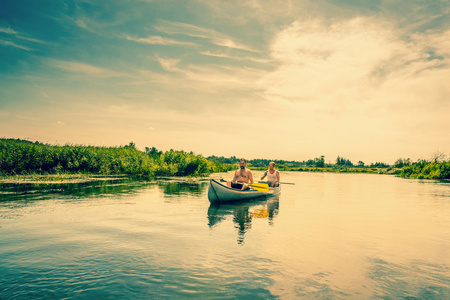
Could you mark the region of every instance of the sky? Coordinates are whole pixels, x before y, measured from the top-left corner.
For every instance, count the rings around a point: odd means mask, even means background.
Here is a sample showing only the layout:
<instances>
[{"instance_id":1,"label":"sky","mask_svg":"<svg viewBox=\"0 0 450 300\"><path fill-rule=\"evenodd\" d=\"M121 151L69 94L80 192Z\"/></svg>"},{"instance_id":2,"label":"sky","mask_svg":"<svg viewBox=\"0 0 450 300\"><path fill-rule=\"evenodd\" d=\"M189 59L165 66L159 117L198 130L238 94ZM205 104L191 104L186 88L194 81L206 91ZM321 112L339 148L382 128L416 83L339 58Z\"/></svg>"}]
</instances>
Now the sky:
<instances>
[{"instance_id":1,"label":"sky","mask_svg":"<svg viewBox=\"0 0 450 300\"><path fill-rule=\"evenodd\" d=\"M326 162L335 162L338 156L368 164L376 162L394 163L398 158L428 159L437 153L450 155L450 0L300 0L296 1L260 0L249 1L241 0L103 0L1 0L0 5L0 138L17 138L61 145L121 146L134 142L137 148L153 147L163 151L174 149L210 156L257 158L303 161L324 155Z\"/></svg>"}]
</instances>

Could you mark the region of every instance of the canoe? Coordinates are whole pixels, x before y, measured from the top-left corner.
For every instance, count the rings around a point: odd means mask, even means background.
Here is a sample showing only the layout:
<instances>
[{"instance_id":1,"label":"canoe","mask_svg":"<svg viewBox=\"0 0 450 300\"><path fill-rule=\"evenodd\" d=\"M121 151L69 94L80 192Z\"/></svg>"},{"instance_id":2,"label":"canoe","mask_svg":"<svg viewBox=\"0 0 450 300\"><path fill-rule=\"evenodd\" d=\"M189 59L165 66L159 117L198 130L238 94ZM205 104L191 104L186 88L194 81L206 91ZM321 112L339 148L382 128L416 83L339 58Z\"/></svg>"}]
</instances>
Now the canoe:
<instances>
[{"instance_id":1,"label":"canoe","mask_svg":"<svg viewBox=\"0 0 450 300\"><path fill-rule=\"evenodd\" d=\"M211 203L230 203L242 201L246 201L259 198L277 195L281 192L281 188L279 187L272 188L271 186L268 193L256 190L244 190L244 191L227 187L227 186L213 179L210 179L210 184L208 190L208 198Z\"/></svg>"}]
</instances>

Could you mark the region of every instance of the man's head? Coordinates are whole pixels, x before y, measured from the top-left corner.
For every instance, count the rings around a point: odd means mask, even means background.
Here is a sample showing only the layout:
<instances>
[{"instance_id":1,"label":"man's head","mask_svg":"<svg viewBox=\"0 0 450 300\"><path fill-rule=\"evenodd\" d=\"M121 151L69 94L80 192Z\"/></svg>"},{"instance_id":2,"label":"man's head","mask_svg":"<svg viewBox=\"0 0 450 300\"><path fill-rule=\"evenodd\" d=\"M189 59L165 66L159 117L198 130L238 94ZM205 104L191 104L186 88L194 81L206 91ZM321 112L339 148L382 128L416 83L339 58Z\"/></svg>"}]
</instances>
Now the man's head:
<instances>
[{"instance_id":1,"label":"man's head","mask_svg":"<svg viewBox=\"0 0 450 300\"><path fill-rule=\"evenodd\" d=\"M269 169L272 169L270 170L274 169L275 165L275 163L274 162L270 162L269 165Z\"/></svg>"},{"instance_id":2,"label":"man's head","mask_svg":"<svg viewBox=\"0 0 450 300\"><path fill-rule=\"evenodd\" d=\"M246 160L242 158L240 160L240 169L245 169L246 164Z\"/></svg>"}]
</instances>

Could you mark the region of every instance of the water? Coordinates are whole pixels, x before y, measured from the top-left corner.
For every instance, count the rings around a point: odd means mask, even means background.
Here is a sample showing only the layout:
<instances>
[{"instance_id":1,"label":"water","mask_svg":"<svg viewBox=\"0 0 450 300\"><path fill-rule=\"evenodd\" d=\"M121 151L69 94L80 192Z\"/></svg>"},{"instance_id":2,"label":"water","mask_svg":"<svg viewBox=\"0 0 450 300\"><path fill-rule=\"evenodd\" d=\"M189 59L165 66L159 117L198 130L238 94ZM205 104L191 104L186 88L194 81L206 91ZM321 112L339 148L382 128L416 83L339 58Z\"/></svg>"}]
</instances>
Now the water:
<instances>
[{"instance_id":1,"label":"water","mask_svg":"<svg viewBox=\"0 0 450 300\"><path fill-rule=\"evenodd\" d=\"M210 206L207 196L208 182L163 180L152 182L125 179L121 180L71 184L0 184L0 299L151 299L174 298L237 299L450 299L450 182L407 180L386 175L283 172L282 180L297 185L283 185L280 197L235 205Z\"/></svg>"}]
</instances>

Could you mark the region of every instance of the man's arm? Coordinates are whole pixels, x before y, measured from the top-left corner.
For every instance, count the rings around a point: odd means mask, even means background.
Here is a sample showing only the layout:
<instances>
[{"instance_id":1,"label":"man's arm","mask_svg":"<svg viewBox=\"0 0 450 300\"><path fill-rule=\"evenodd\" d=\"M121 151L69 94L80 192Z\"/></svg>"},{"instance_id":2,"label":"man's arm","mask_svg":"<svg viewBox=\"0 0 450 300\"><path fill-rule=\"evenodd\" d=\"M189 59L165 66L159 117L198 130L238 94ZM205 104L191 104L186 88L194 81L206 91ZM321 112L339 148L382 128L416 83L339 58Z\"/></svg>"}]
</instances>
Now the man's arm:
<instances>
[{"instance_id":1,"label":"man's arm","mask_svg":"<svg viewBox=\"0 0 450 300\"><path fill-rule=\"evenodd\" d=\"M249 183L252 184L253 184L253 177L251 171L249 171Z\"/></svg>"},{"instance_id":2,"label":"man's arm","mask_svg":"<svg viewBox=\"0 0 450 300\"><path fill-rule=\"evenodd\" d=\"M260 180L262 180L266 177L267 173L267 172L266 170L263 176L262 176Z\"/></svg>"}]
</instances>

